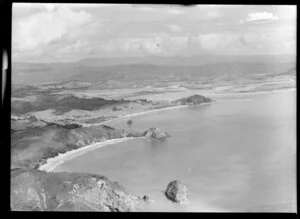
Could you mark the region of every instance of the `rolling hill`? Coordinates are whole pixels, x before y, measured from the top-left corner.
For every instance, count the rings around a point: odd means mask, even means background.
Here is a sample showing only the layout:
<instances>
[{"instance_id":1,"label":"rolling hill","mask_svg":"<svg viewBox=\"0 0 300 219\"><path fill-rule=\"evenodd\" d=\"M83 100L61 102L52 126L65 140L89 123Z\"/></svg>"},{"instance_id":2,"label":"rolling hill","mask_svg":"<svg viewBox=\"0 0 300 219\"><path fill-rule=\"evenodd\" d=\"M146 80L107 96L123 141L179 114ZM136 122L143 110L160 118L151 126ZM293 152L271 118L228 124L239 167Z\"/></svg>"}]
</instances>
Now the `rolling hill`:
<instances>
[{"instance_id":1,"label":"rolling hill","mask_svg":"<svg viewBox=\"0 0 300 219\"><path fill-rule=\"evenodd\" d=\"M13 84L21 83L28 84L36 84L50 82L57 82L75 80L91 82L111 82L117 86L121 83L132 83L143 82L145 83L164 80L171 80L175 81L182 80L198 80L204 78L214 78L217 76L226 74L235 75L264 74L284 72L296 66L296 62L295 57L289 56L197 56L193 57L152 57L146 58L100 59L86 59L71 63L28 63L20 62L12 63L12 80Z\"/></svg>"}]
</instances>

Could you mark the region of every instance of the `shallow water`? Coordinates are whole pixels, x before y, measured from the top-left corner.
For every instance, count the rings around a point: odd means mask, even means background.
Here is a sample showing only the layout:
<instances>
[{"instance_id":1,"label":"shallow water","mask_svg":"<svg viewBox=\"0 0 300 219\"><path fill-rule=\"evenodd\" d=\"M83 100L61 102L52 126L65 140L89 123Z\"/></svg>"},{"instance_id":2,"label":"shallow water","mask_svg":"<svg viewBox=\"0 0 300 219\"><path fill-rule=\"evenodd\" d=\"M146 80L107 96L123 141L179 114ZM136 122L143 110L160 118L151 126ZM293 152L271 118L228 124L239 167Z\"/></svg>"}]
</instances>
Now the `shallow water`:
<instances>
[{"instance_id":1,"label":"shallow water","mask_svg":"<svg viewBox=\"0 0 300 219\"><path fill-rule=\"evenodd\" d=\"M125 186L127 190L138 195L147 194L154 202L141 207L143 211L239 211L296 212L296 92L282 92L276 93L253 95L243 95L218 98L214 97L216 104L165 111L133 118L133 129L144 129L154 126L168 132L172 137L162 142L143 138L130 140L87 152L58 166L54 171L70 171L95 173L105 175ZM190 202L187 206L173 203L166 199L163 193L168 183L175 179L182 180L190 189ZM126 120L112 125L116 127L126 127Z\"/></svg>"}]
</instances>

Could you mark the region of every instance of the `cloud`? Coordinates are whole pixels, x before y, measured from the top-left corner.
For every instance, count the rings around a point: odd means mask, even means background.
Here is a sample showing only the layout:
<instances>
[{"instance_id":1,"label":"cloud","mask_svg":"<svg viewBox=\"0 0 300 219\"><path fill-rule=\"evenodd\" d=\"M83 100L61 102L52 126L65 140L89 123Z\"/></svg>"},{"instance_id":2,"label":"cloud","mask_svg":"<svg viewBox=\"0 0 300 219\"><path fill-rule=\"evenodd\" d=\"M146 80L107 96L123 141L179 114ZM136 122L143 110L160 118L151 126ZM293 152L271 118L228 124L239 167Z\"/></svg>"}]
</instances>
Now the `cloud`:
<instances>
[{"instance_id":1,"label":"cloud","mask_svg":"<svg viewBox=\"0 0 300 219\"><path fill-rule=\"evenodd\" d=\"M25 52L36 49L38 47L43 44L47 44L54 40L56 40L69 33L92 21L93 17L88 13L82 10L80 11L75 11L69 8L65 7L56 7L50 4L44 6L46 10L32 15L26 18L17 21L13 23L13 51Z\"/></svg>"},{"instance_id":2,"label":"cloud","mask_svg":"<svg viewBox=\"0 0 300 219\"><path fill-rule=\"evenodd\" d=\"M204 54L212 52L217 54L242 53L258 53L271 50L282 51L295 50L296 38L296 7L261 8L240 6L236 10L237 6L203 5L196 7L187 7L148 5L126 5L70 4L27 4L19 8L14 6L13 33L12 49L13 58L18 57L19 61L27 58L35 61L47 58L57 60L83 58L91 55L100 57L161 55ZM281 20L275 25L265 25L263 29L258 25L232 25L241 19L243 15L241 23L260 23ZM268 12L271 9L273 13Z\"/></svg>"},{"instance_id":3,"label":"cloud","mask_svg":"<svg viewBox=\"0 0 300 219\"><path fill-rule=\"evenodd\" d=\"M269 54L292 53L295 49L291 46L296 44L296 37L291 33L283 33L279 31L274 31L266 32L262 30L261 31L251 32L253 31L241 32L238 33L236 32L216 33L200 34L197 36L197 40L202 50L206 52L211 52L219 54Z\"/></svg>"},{"instance_id":4,"label":"cloud","mask_svg":"<svg viewBox=\"0 0 300 219\"><path fill-rule=\"evenodd\" d=\"M80 53L84 51L82 50L89 48L87 45L89 44L86 41L82 40L77 40L76 42L63 48L58 51L59 53L66 54L73 54L75 52L80 52Z\"/></svg>"},{"instance_id":5,"label":"cloud","mask_svg":"<svg viewBox=\"0 0 300 219\"><path fill-rule=\"evenodd\" d=\"M136 5L132 6L136 9L143 11L154 11L156 10L152 7L140 6L134 6Z\"/></svg>"},{"instance_id":6,"label":"cloud","mask_svg":"<svg viewBox=\"0 0 300 219\"><path fill-rule=\"evenodd\" d=\"M186 49L189 38L188 36L173 36L165 34L163 34L153 37L148 37L137 39L128 39L125 43L123 40L121 48L129 54L142 55L148 54L153 55L174 55L179 51Z\"/></svg>"},{"instance_id":7,"label":"cloud","mask_svg":"<svg viewBox=\"0 0 300 219\"><path fill-rule=\"evenodd\" d=\"M220 5L206 4L199 4L201 5L196 5L196 7L202 9L206 9L217 8L224 7L224 5Z\"/></svg>"},{"instance_id":8,"label":"cloud","mask_svg":"<svg viewBox=\"0 0 300 219\"><path fill-rule=\"evenodd\" d=\"M280 5L276 6L276 12L278 16L279 16L281 20L292 20L296 22L297 18L297 6L295 5L281 5L279 6Z\"/></svg>"},{"instance_id":9,"label":"cloud","mask_svg":"<svg viewBox=\"0 0 300 219\"><path fill-rule=\"evenodd\" d=\"M279 19L278 17L273 15L272 13L264 11L265 12L259 12L249 13L247 18L245 20L241 20L240 23L245 23L249 22L262 23L275 21Z\"/></svg>"},{"instance_id":10,"label":"cloud","mask_svg":"<svg viewBox=\"0 0 300 219\"><path fill-rule=\"evenodd\" d=\"M170 9L169 10L168 8L167 13L172 14L179 14L177 15L181 14L184 14L184 11L174 8Z\"/></svg>"},{"instance_id":11,"label":"cloud","mask_svg":"<svg viewBox=\"0 0 300 219\"><path fill-rule=\"evenodd\" d=\"M160 45L160 40L156 38L143 38L141 39L130 39L125 42L124 43L121 47L122 50L132 55L154 54L158 54L162 52L162 51L159 45Z\"/></svg>"},{"instance_id":12,"label":"cloud","mask_svg":"<svg viewBox=\"0 0 300 219\"><path fill-rule=\"evenodd\" d=\"M177 52L186 49L187 45L188 37L186 36L173 36L166 34L160 34L151 37L129 38L122 38L106 40L99 42L95 45L91 46L92 50L91 53L96 56L134 56L157 55L173 55Z\"/></svg>"},{"instance_id":13,"label":"cloud","mask_svg":"<svg viewBox=\"0 0 300 219\"><path fill-rule=\"evenodd\" d=\"M44 5L46 9L47 10L51 12L55 9L55 4L46 4Z\"/></svg>"},{"instance_id":14,"label":"cloud","mask_svg":"<svg viewBox=\"0 0 300 219\"><path fill-rule=\"evenodd\" d=\"M171 29L169 30L172 30L174 32L180 32L182 29L177 25L172 24L172 25L167 26Z\"/></svg>"}]
</instances>

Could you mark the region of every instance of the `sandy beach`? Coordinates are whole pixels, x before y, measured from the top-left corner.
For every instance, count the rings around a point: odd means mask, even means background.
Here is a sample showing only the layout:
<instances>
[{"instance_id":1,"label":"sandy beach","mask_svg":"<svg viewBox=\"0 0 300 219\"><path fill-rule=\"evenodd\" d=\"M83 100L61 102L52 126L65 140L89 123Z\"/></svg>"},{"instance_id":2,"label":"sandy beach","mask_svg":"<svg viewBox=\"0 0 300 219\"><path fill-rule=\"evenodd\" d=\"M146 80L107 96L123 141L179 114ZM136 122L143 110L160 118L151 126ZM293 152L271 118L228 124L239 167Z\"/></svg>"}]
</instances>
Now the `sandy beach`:
<instances>
[{"instance_id":1,"label":"sandy beach","mask_svg":"<svg viewBox=\"0 0 300 219\"><path fill-rule=\"evenodd\" d=\"M131 139L133 139L136 137L128 137L124 138L121 138L108 140L101 142L99 142L92 144L73 150L67 152L51 158L48 158L45 164L41 165L38 169L43 171L50 172L58 166L67 160L79 156L88 151L108 145L120 142ZM122 120L122 119L130 117L152 113L158 112L164 110L169 110L174 109L183 108L187 107L187 105L181 106L183 105L180 106L170 107L143 112L140 113L130 114L117 118L105 121L100 123L94 124L84 124L83 126L85 127L96 126L108 123L114 121Z\"/></svg>"},{"instance_id":2,"label":"sandy beach","mask_svg":"<svg viewBox=\"0 0 300 219\"><path fill-rule=\"evenodd\" d=\"M60 154L57 156L52 158L48 158L46 164L40 166L38 169L41 170L48 172L52 171L54 169L59 165L65 161L81 155L82 154L88 151L108 145L112 144L131 139L134 139L134 137L130 137L128 138L123 138L107 140L102 142L98 142L90 145L84 146L80 148L66 152L67 153ZM161 111L177 109L184 108L188 107L188 105L178 105L180 106L167 107L165 108L152 110L138 113L130 114L113 119L105 121L100 123L94 124L83 124L84 127L97 126L125 119L125 118L129 118L147 114L156 113ZM262 94L278 92L286 92L293 91L297 90L294 88L289 89L279 90L273 91L259 92L243 93L221 94L217 94L213 96L216 96L237 95ZM200 106L204 105L216 103L217 102L213 102L211 103L204 103Z\"/></svg>"},{"instance_id":3,"label":"sandy beach","mask_svg":"<svg viewBox=\"0 0 300 219\"><path fill-rule=\"evenodd\" d=\"M122 120L126 118L129 118L144 115L154 113L161 112L159 111L173 110L183 108L189 107L189 105L180 105L178 106L168 107L160 109L151 110L138 113L130 114L126 115L116 118L108 120L103 122L91 124L82 124L84 128L85 127L96 126L103 125L108 123ZM202 103L200 106L216 103L217 102L212 102L210 103Z\"/></svg>"},{"instance_id":4,"label":"sandy beach","mask_svg":"<svg viewBox=\"0 0 300 219\"><path fill-rule=\"evenodd\" d=\"M168 107L160 109L151 110L138 113L130 114L118 117L118 118L111 119L103 122L91 124L83 124L82 123L83 127L97 126L109 123L109 122L113 122L125 119L126 118L136 117L136 116L148 114L153 113L155 113L166 110L169 110L183 108L189 107L186 105L179 105L181 106ZM200 104L203 105L205 104Z\"/></svg>"},{"instance_id":5,"label":"sandy beach","mask_svg":"<svg viewBox=\"0 0 300 219\"><path fill-rule=\"evenodd\" d=\"M69 159L79 156L88 151L93 150L97 148L104 147L104 146L120 142L132 139L134 139L134 137L128 137L124 138L121 138L108 140L101 142L99 142L85 146L82 147L77 149L66 152L67 153L59 154L58 156L50 158L48 158L46 163L40 166L38 169L43 171L50 172L54 169L59 165Z\"/></svg>"},{"instance_id":6,"label":"sandy beach","mask_svg":"<svg viewBox=\"0 0 300 219\"><path fill-rule=\"evenodd\" d=\"M38 169L43 171L50 172L56 168L56 167L64 162L69 159L79 156L88 151L92 150L112 144L136 138L137 137L124 137L126 138L121 138L108 140L101 142L97 142L93 144L87 145L77 149L66 152L67 153L60 154L56 157L48 158L45 164L41 165ZM141 115L159 112L165 110L170 110L174 109L185 108L189 106L187 105L179 105L181 106L168 107L166 108L153 110L139 113L131 114L126 115L121 117L109 120L100 123L94 124L90 124L92 125L86 124L84 125L85 127L102 125L110 122L115 121L121 120L125 118L138 116ZM213 103L204 103L200 105L204 105L211 104Z\"/></svg>"}]
</instances>

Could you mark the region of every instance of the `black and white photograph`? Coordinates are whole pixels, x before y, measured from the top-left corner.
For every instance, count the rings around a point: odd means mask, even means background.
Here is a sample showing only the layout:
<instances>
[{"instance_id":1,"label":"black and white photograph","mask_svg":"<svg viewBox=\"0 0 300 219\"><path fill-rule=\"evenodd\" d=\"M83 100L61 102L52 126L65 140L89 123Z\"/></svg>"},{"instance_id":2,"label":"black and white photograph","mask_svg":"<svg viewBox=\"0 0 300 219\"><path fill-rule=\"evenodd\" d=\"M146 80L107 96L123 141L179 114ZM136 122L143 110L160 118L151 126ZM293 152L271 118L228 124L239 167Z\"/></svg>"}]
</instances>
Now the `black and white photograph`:
<instances>
[{"instance_id":1,"label":"black and white photograph","mask_svg":"<svg viewBox=\"0 0 300 219\"><path fill-rule=\"evenodd\" d=\"M182 5L178 4L40 3L13 3L11 25L11 92L10 135L10 211L127 212L241 212L246 213L276 212L297 213L296 124L297 5L228 5L214 4Z\"/></svg>"}]
</instances>

